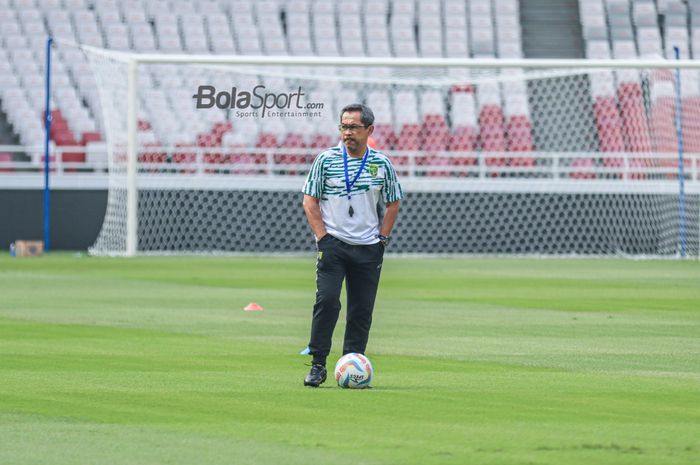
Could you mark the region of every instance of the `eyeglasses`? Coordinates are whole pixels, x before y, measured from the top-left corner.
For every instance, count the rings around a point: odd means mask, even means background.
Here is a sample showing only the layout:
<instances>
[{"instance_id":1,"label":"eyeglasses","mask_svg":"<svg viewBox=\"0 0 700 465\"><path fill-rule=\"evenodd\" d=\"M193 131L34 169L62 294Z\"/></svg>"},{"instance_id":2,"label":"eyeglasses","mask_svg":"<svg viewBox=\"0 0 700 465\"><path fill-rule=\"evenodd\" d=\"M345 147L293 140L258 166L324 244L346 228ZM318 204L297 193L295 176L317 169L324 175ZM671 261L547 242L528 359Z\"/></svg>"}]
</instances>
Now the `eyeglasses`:
<instances>
[{"instance_id":1,"label":"eyeglasses","mask_svg":"<svg viewBox=\"0 0 700 465\"><path fill-rule=\"evenodd\" d=\"M356 132L360 129L365 129L369 127L368 125L351 125L339 124L338 129L342 132L344 132L348 130L352 132Z\"/></svg>"}]
</instances>

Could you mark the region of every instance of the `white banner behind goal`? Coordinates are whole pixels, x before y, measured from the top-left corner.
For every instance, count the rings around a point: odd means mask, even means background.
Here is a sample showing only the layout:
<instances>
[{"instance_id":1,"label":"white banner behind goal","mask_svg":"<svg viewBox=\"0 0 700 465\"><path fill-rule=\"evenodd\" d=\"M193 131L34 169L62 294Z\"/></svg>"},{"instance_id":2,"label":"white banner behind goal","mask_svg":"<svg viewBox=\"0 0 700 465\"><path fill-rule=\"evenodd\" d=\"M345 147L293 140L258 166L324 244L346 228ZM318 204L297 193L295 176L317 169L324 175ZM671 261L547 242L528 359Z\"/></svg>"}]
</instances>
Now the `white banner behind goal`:
<instances>
[{"instance_id":1,"label":"white banner behind goal","mask_svg":"<svg viewBox=\"0 0 700 465\"><path fill-rule=\"evenodd\" d=\"M311 162L319 152L338 143L339 108L356 101L368 104L376 116L372 145L391 156L407 192L391 249L399 252L551 255L698 256L700 177L700 67L694 62L639 61L461 60L338 59L274 57L222 57L126 54L83 47L97 78L109 156L109 195L104 224L91 253L102 255L130 255L141 253L297 252L313 249L313 238L302 214L300 189ZM679 165L679 135L683 140L684 165ZM679 176L682 166L684 184L682 197ZM683 66L679 74L670 66Z\"/></svg>"}]
</instances>

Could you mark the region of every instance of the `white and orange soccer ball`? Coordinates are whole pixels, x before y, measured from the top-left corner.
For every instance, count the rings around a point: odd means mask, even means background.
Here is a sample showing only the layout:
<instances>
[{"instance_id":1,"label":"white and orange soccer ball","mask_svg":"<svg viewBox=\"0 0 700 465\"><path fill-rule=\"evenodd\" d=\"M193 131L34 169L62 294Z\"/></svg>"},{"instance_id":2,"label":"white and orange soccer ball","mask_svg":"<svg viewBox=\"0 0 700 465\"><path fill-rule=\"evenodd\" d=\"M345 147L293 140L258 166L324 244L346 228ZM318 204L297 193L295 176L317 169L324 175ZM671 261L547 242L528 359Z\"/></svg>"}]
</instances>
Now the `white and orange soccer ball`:
<instances>
[{"instance_id":1,"label":"white and orange soccer ball","mask_svg":"<svg viewBox=\"0 0 700 465\"><path fill-rule=\"evenodd\" d=\"M336 364L335 369L335 378L339 386L343 388L360 389L370 387L373 375L373 368L369 359L362 354L356 353L349 353L340 358Z\"/></svg>"}]
</instances>

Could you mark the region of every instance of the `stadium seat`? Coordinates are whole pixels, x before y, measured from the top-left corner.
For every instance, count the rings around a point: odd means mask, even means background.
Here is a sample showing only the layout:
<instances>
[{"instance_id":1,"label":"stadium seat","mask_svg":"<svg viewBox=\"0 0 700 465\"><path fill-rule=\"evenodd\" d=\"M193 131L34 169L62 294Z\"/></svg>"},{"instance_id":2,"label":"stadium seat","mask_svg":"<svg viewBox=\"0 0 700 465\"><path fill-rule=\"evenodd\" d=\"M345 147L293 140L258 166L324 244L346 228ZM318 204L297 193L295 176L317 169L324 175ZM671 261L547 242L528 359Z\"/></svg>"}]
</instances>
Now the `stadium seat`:
<instances>
[{"instance_id":1,"label":"stadium seat","mask_svg":"<svg viewBox=\"0 0 700 465\"><path fill-rule=\"evenodd\" d=\"M600 95L595 97L593 106L600 151L606 153L622 153L625 149L625 145L622 128L622 122L614 95ZM623 166L623 160L619 158L604 157L604 166L610 168L610 173L611 177L619 177L622 172L612 170Z\"/></svg>"},{"instance_id":2,"label":"stadium seat","mask_svg":"<svg viewBox=\"0 0 700 465\"><path fill-rule=\"evenodd\" d=\"M263 148L275 148L280 145L277 138L276 134L268 132L262 132L258 134L258 138L256 143L256 147Z\"/></svg>"},{"instance_id":3,"label":"stadium seat","mask_svg":"<svg viewBox=\"0 0 700 465\"><path fill-rule=\"evenodd\" d=\"M685 150L691 153L700 153L700 96L696 94L696 95L683 96L682 107L683 121L682 125L683 131L683 138L685 146Z\"/></svg>"},{"instance_id":4,"label":"stadium seat","mask_svg":"<svg viewBox=\"0 0 700 465\"><path fill-rule=\"evenodd\" d=\"M478 126L474 86L454 87L451 93L451 101L450 118L452 122L452 131L448 143L448 150L456 152L470 152L468 156L463 153L451 156L451 163L458 167L465 167L477 165L477 160L475 153L477 149L478 135ZM466 175L467 173L458 168L455 173L459 176Z\"/></svg>"},{"instance_id":5,"label":"stadium seat","mask_svg":"<svg viewBox=\"0 0 700 465\"><path fill-rule=\"evenodd\" d=\"M664 14L664 23L665 27L687 27L688 9L687 4L679 0L671 0L666 3L666 8Z\"/></svg>"},{"instance_id":6,"label":"stadium seat","mask_svg":"<svg viewBox=\"0 0 700 465\"><path fill-rule=\"evenodd\" d=\"M506 152L505 127L502 108L497 105L485 105L481 107L479 114L479 141L481 150L488 153L485 162L487 166L504 166L506 163L506 158L492 155ZM497 171L492 171L491 174L495 175Z\"/></svg>"},{"instance_id":7,"label":"stadium seat","mask_svg":"<svg viewBox=\"0 0 700 465\"><path fill-rule=\"evenodd\" d=\"M324 134L313 134L309 141L308 147L312 149L322 150L330 147L334 145L332 137L328 135Z\"/></svg>"},{"instance_id":8,"label":"stadium seat","mask_svg":"<svg viewBox=\"0 0 700 465\"><path fill-rule=\"evenodd\" d=\"M662 52L661 37L658 29L655 25L654 27L637 27L637 40L639 51L639 55L643 57L646 56L661 56Z\"/></svg>"},{"instance_id":9,"label":"stadium seat","mask_svg":"<svg viewBox=\"0 0 700 465\"><path fill-rule=\"evenodd\" d=\"M89 143L94 142L98 142L102 140L101 134L99 132L95 131L91 131L89 132L83 132L82 135L80 142L81 145L86 145Z\"/></svg>"},{"instance_id":10,"label":"stadium seat","mask_svg":"<svg viewBox=\"0 0 700 465\"><path fill-rule=\"evenodd\" d=\"M618 87L593 94L594 101L593 106L601 152L618 152L627 151L641 154L628 161L630 167L673 165L668 160L640 155L652 151L669 152L677 145L675 131L672 83L669 76L662 77L656 72L650 80L649 89L651 100L646 109L639 72L630 70L623 70L615 73ZM585 30L588 23L610 25L614 58L661 57L674 58L673 46L679 46L682 57L689 57L693 38L688 36L687 22L694 24L694 2L690 2L690 16L687 3L673 0L656 2L649 0L606 0L604 12L599 5L599 0L581 0L581 20ZM688 108L689 115L694 113L692 100L698 96L697 81L689 74L689 85L684 85L683 106ZM623 159L616 157L606 158L604 162L611 176L620 176ZM684 120L683 131L687 133L692 145L697 144L697 128ZM605 58L605 52L602 44L594 46L587 44L587 56ZM593 88L610 85L592 79ZM637 34L630 37L629 28L630 19ZM631 178L640 179L642 174L632 169ZM660 32L660 20L664 33L663 41ZM590 44L592 38L585 37Z\"/></svg>"},{"instance_id":11,"label":"stadium seat","mask_svg":"<svg viewBox=\"0 0 700 465\"><path fill-rule=\"evenodd\" d=\"M528 114L515 113L507 117L506 124L507 148L508 152L531 152L534 148L532 133L532 124ZM518 160L513 163L516 166L533 166L535 161L531 158L525 158L521 157L512 160Z\"/></svg>"},{"instance_id":12,"label":"stadium seat","mask_svg":"<svg viewBox=\"0 0 700 465\"><path fill-rule=\"evenodd\" d=\"M21 86L14 98L19 104L12 112L12 120L23 126L16 129L24 143L41 128L41 120L31 115L44 105L41 94L29 90L43 87L42 68L46 34L112 49L145 52L266 54L429 57L523 56L517 1L467 2L460 0L381 0L349 3L336 7L336 2L324 0L202 0L198 1L182 0L10 0L11 8L0 8L2 50L12 50L5 65L0 65L0 83ZM433 110L425 99L413 92L406 111L397 112L397 102L367 99L378 115L373 138L385 150L474 151L480 134L482 146L489 147L490 110L476 112L474 94L469 117L448 117L445 103ZM186 105L192 101L178 94L178 98L144 97L141 117L154 123L150 128L143 127L144 137L167 142L178 141L180 149L200 143L223 143L224 139L254 145L291 147L328 145L338 135L324 124L300 138L291 127L278 134L228 130L219 134L216 124L225 116L213 112L201 119ZM56 133L59 137L89 143L98 129L99 98L91 68L79 51L60 48L55 55L54 88L67 130ZM151 88L170 94L194 84L176 67L154 67L137 78L145 96ZM516 134L524 122L506 117L501 126L510 135L503 141L507 149L520 150L527 146L526 137ZM170 162L183 163L191 158L191 152L179 149ZM321 85L335 95L341 86L329 81ZM420 162L439 166L446 161L428 157ZM386 69L374 69L373 77L389 76ZM154 152L146 158L161 160L167 155ZM286 83L265 78L265 82ZM478 121L485 125L480 132Z\"/></svg>"},{"instance_id":13,"label":"stadium seat","mask_svg":"<svg viewBox=\"0 0 700 465\"><path fill-rule=\"evenodd\" d=\"M163 166L167 161L167 157L166 153L159 150L161 144L152 142L148 143L144 143L138 158L141 165L141 169L147 172L155 173L163 171Z\"/></svg>"},{"instance_id":14,"label":"stadium seat","mask_svg":"<svg viewBox=\"0 0 700 465\"><path fill-rule=\"evenodd\" d=\"M286 174L290 175L303 174L305 173L294 165L303 165L307 160L307 154L295 152L298 150L306 148L305 137L303 134L297 133L288 133L285 137L281 144L282 147L296 150L294 152L277 154L274 155L274 163L277 168L276 170L276 174Z\"/></svg>"},{"instance_id":15,"label":"stadium seat","mask_svg":"<svg viewBox=\"0 0 700 465\"><path fill-rule=\"evenodd\" d=\"M95 9L99 22L104 29L107 26L114 24L120 24L122 21L122 17L120 12L117 7L116 3L110 6L100 7L98 2ZM145 15L142 10L143 18L143 22L147 21L146 20ZM135 22L130 18L124 18L129 22ZM133 11L138 11L135 5Z\"/></svg>"},{"instance_id":16,"label":"stadium seat","mask_svg":"<svg viewBox=\"0 0 700 465\"><path fill-rule=\"evenodd\" d=\"M635 1L632 5L632 13L633 21L636 27L651 27L658 28L656 7L653 1Z\"/></svg>"},{"instance_id":17,"label":"stadium seat","mask_svg":"<svg viewBox=\"0 0 700 465\"><path fill-rule=\"evenodd\" d=\"M458 152L476 152L478 134L477 129L473 126L456 126L450 135L448 146L448 150ZM465 161L457 161L454 163L459 165L463 164L469 164L469 165L476 164L476 158L470 158L468 163Z\"/></svg>"},{"instance_id":18,"label":"stadium seat","mask_svg":"<svg viewBox=\"0 0 700 465\"><path fill-rule=\"evenodd\" d=\"M532 134L532 123L529 112L527 90L524 81L515 81L511 82L505 82L502 87L504 102L505 133L506 137L506 148L508 152L532 152L534 149L534 142ZM534 160L531 156L511 157L507 163L510 167L530 167L534 166ZM511 174L518 173L511 169Z\"/></svg>"},{"instance_id":19,"label":"stadium seat","mask_svg":"<svg viewBox=\"0 0 700 465\"><path fill-rule=\"evenodd\" d=\"M450 140L450 129L443 115L445 113L426 114L423 119L421 139L424 141L421 150L427 154L423 157L419 157L416 161L418 165L435 166L448 166L451 162L451 158L443 153L447 151ZM451 173L447 171L440 171L430 170L425 173L434 176L447 176Z\"/></svg>"},{"instance_id":20,"label":"stadium seat","mask_svg":"<svg viewBox=\"0 0 700 465\"><path fill-rule=\"evenodd\" d=\"M397 137L394 130L393 125L389 123L375 123L375 129L372 136L375 140L380 150L391 150L396 146L397 142Z\"/></svg>"},{"instance_id":21,"label":"stadium seat","mask_svg":"<svg viewBox=\"0 0 700 465\"><path fill-rule=\"evenodd\" d=\"M675 177L675 171L678 165L675 155L678 150L678 142L675 124L675 97L671 73L654 72L651 78L651 108L649 120L654 152L662 156L652 161L655 165L664 169L672 168L672 173L667 172L666 177Z\"/></svg>"},{"instance_id":22,"label":"stadium seat","mask_svg":"<svg viewBox=\"0 0 700 465\"><path fill-rule=\"evenodd\" d=\"M13 167L7 166L11 161L12 163L12 154L7 152L0 152L0 173L5 173L14 171ZM2 165L7 165L5 166Z\"/></svg>"},{"instance_id":23,"label":"stadium seat","mask_svg":"<svg viewBox=\"0 0 700 465\"><path fill-rule=\"evenodd\" d=\"M195 166L197 161L196 143L176 143L175 148L170 161L174 165L175 172L185 174L193 174L197 171ZM162 153L152 152L153 160L156 163L161 163L165 161L162 157ZM178 165L185 165L183 166L176 166Z\"/></svg>"},{"instance_id":24,"label":"stadium seat","mask_svg":"<svg viewBox=\"0 0 700 465\"><path fill-rule=\"evenodd\" d=\"M574 179L596 179L595 164L592 158L575 158L571 160L569 170L569 176Z\"/></svg>"},{"instance_id":25,"label":"stadium seat","mask_svg":"<svg viewBox=\"0 0 700 465\"><path fill-rule=\"evenodd\" d=\"M217 165L228 165L230 157L229 154L223 153L222 146L222 141L213 128L211 132L197 135L197 144L202 151L202 161L205 165L204 172L209 174L214 173L221 173L228 172L227 167Z\"/></svg>"},{"instance_id":26,"label":"stadium seat","mask_svg":"<svg viewBox=\"0 0 700 465\"><path fill-rule=\"evenodd\" d=\"M474 55L491 56L495 56L496 47L495 46L492 26L478 27L489 23L485 21L490 21L490 17L477 17L472 17L470 28L472 32L471 44Z\"/></svg>"},{"instance_id":27,"label":"stadium seat","mask_svg":"<svg viewBox=\"0 0 700 465\"><path fill-rule=\"evenodd\" d=\"M641 85L637 82L623 82L617 87L618 99L623 126L623 133L626 138L626 150L630 152L644 153L648 153L652 150L651 135L648 129L646 113L641 92Z\"/></svg>"},{"instance_id":28,"label":"stadium seat","mask_svg":"<svg viewBox=\"0 0 700 465\"><path fill-rule=\"evenodd\" d=\"M501 99L499 85L494 82L482 82L477 88L477 98L479 105L478 115L479 129L479 146L482 152L488 153L485 159L486 166L506 166L506 158L492 155L506 152L505 125L503 110L501 106ZM491 171L492 176L496 174L496 171Z\"/></svg>"}]
</instances>

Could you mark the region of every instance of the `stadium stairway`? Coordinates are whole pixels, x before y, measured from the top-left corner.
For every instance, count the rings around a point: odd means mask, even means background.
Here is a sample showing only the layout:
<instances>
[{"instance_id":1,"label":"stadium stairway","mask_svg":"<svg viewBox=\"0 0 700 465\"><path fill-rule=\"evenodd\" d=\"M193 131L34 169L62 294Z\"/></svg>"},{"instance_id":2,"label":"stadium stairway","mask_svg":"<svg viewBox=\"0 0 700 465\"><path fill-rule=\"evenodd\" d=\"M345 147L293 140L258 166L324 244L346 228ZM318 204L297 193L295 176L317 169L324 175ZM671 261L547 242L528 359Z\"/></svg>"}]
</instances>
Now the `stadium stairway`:
<instances>
[{"instance_id":1,"label":"stadium stairway","mask_svg":"<svg viewBox=\"0 0 700 465\"><path fill-rule=\"evenodd\" d=\"M7 116L4 111L0 110L0 145L14 145L19 144L19 139L12 129L12 127L8 121Z\"/></svg>"},{"instance_id":2,"label":"stadium stairway","mask_svg":"<svg viewBox=\"0 0 700 465\"><path fill-rule=\"evenodd\" d=\"M523 51L526 58L584 58L584 44L582 34L581 23L579 17L577 0L520 0L520 19L522 27Z\"/></svg>"},{"instance_id":3,"label":"stadium stairway","mask_svg":"<svg viewBox=\"0 0 700 465\"><path fill-rule=\"evenodd\" d=\"M520 19L522 27L524 56L528 58L585 58L584 44L577 0L520 0ZM529 82L528 92L533 103L532 113L535 144L539 149L555 151L562 150L595 150L595 130L592 106L589 99L578 99L574 102L537 96L538 90L536 82ZM564 88L570 86L581 86L580 77L562 77L556 79L562 81L560 85ZM562 120L542 115L561 114L579 115L578 121L568 121L564 124ZM571 108L572 104L580 106L574 112ZM588 85L580 91L589 93ZM559 134L558 138L552 138L550 134Z\"/></svg>"},{"instance_id":4,"label":"stadium stairway","mask_svg":"<svg viewBox=\"0 0 700 465\"><path fill-rule=\"evenodd\" d=\"M8 121L6 113L1 109L0 110L0 145L19 145L20 143L19 137L15 133L12 127ZM29 158L24 154L19 153L15 153L10 156L14 159L19 160L26 160ZM0 103L0 108L2 107L1 102Z\"/></svg>"}]
</instances>

